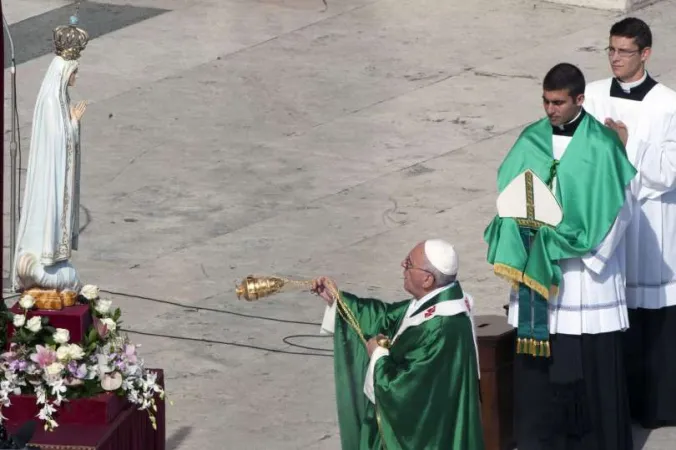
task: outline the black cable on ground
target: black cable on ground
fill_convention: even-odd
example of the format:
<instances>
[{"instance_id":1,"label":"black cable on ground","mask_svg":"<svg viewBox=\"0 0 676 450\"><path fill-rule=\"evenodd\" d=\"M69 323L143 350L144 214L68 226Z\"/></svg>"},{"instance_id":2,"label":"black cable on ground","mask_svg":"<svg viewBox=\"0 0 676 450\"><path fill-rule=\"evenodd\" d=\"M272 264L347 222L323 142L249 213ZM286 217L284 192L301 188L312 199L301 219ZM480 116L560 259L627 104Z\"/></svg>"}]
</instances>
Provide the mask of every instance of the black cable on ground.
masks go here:
<instances>
[{"instance_id":1,"label":"black cable on ground","mask_svg":"<svg viewBox=\"0 0 676 450\"><path fill-rule=\"evenodd\" d=\"M144 300L164 304L192 309L200 311L205 311L232 315L246 318L271 321L275 322L297 324L304 325L321 326L321 323L309 322L275 318L234 312L228 310L220 309L190 305L172 301L125 293L101 289L100 291L113 295Z\"/></svg>"},{"instance_id":2,"label":"black cable on ground","mask_svg":"<svg viewBox=\"0 0 676 450\"><path fill-rule=\"evenodd\" d=\"M316 351L332 352L333 349L322 348L306 346L290 342L291 339L302 338L318 338L325 339L331 336L304 335L300 334L298 335L291 335L287 336L282 339L285 344L307 350Z\"/></svg>"},{"instance_id":3,"label":"black cable on ground","mask_svg":"<svg viewBox=\"0 0 676 450\"><path fill-rule=\"evenodd\" d=\"M121 330L129 333L147 336L164 338L178 340L182 340L198 342L210 344L225 345L251 349L271 352L271 353L295 355L310 356L326 357L333 358L332 354L307 353L303 352L295 352L271 348L257 346L232 342L212 340L200 338L194 338L178 336L144 332L128 329L121 328ZM289 344L294 346L304 348L304 347L294 344ZM315 349L318 350L327 351L324 349Z\"/></svg>"},{"instance_id":4,"label":"black cable on ground","mask_svg":"<svg viewBox=\"0 0 676 450\"><path fill-rule=\"evenodd\" d=\"M266 320L275 322L305 325L320 326L320 323L288 320L255 315L243 314L221 309L195 306L167 300L101 289L100 291L113 295L124 297L137 299L190 309L206 311L233 315L250 319ZM211 340L199 338L194 338L145 332L127 329L122 330L130 333L148 336L179 340L183 340L221 345L226 345L284 354L308 356L334 357L332 354L299 352L288 351L232 342ZM325 338L324 336L310 335L291 335L283 338L283 342L290 346L305 350L327 352L332 352L332 349L319 348L301 345L290 342L291 339L298 338Z\"/></svg>"},{"instance_id":5,"label":"black cable on ground","mask_svg":"<svg viewBox=\"0 0 676 450\"><path fill-rule=\"evenodd\" d=\"M250 315L226 310L190 305L177 302L132 294L125 293L101 289L100 291L113 295L170 305L189 309L228 314L250 319L264 320L282 323L287 323L305 325L319 326L322 324L312 322L288 320L256 315ZM224 345L270 352L272 353L305 356L333 357L333 355L328 353L319 353L297 352L226 341L222 341L163 334L146 332L130 329L121 328L120 330L128 333L161 338L197 342L209 344ZM291 335L283 338L283 342L290 346L312 351L331 352L333 349L318 348L296 344L289 340L296 338L327 338L323 336L311 335ZM15 294L4 297L3 301L18 296L21 294Z\"/></svg>"}]
</instances>

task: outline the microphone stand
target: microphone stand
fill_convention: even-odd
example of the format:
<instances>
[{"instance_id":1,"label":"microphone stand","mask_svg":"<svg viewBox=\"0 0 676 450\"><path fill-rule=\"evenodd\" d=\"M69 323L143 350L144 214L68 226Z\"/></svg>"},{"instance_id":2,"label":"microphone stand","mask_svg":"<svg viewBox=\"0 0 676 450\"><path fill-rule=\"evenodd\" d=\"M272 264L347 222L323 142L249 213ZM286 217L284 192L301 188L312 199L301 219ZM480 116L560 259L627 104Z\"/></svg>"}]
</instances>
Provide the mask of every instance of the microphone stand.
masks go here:
<instances>
[{"instance_id":1,"label":"microphone stand","mask_svg":"<svg viewBox=\"0 0 676 450\"><path fill-rule=\"evenodd\" d=\"M14 45L9 26L3 13L3 25L9 41L10 53L11 102L10 103L11 118L11 129L10 152L11 163L10 176L10 237L9 262L10 284L14 267L14 263L16 244L16 237L17 217L18 207L17 202L18 198L17 189L17 173L19 168L17 166L18 147L17 136L17 118L16 81L16 70Z\"/></svg>"}]
</instances>

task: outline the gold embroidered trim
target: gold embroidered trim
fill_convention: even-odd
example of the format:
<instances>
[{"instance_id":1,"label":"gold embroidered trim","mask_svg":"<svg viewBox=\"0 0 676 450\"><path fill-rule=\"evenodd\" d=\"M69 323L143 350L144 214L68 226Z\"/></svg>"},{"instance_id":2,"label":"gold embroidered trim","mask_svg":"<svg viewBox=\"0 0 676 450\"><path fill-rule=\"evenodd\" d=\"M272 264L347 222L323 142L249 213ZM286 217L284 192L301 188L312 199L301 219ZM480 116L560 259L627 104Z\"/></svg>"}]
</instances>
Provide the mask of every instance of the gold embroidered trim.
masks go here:
<instances>
[{"instance_id":1,"label":"gold embroidered trim","mask_svg":"<svg viewBox=\"0 0 676 450\"><path fill-rule=\"evenodd\" d=\"M70 198L70 189L72 189L75 182L74 176L75 152L75 145L73 134L73 127L71 122L70 99L66 88L64 88L65 92L60 97L60 104L62 111L62 115L65 119L63 124L66 141L66 165L64 177L64 188L62 196L63 201L60 220L61 232L60 242L54 252L43 252L40 259L49 261L49 265L53 264L60 261L68 260L71 256L73 217L72 204Z\"/></svg>"},{"instance_id":2,"label":"gold embroidered trim","mask_svg":"<svg viewBox=\"0 0 676 450\"><path fill-rule=\"evenodd\" d=\"M522 283L546 299L555 298L558 294L558 287L553 285L549 289L540 283L530 277L524 274Z\"/></svg>"},{"instance_id":3,"label":"gold embroidered trim","mask_svg":"<svg viewBox=\"0 0 676 450\"><path fill-rule=\"evenodd\" d=\"M525 175L525 186L526 196L527 214L527 218L531 220L535 219L534 199L533 176L532 172L526 170Z\"/></svg>"},{"instance_id":4,"label":"gold embroidered trim","mask_svg":"<svg viewBox=\"0 0 676 450\"><path fill-rule=\"evenodd\" d=\"M62 445L40 444L34 444L30 443L31 446L38 447L42 450L96 450L96 447L89 446L69 445Z\"/></svg>"},{"instance_id":5,"label":"gold embroidered trim","mask_svg":"<svg viewBox=\"0 0 676 450\"><path fill-rule=\"evenodd\" d=\"M543 297L548 300L557 296L558 296L558 286L553 285L548 289L543 285L530 277L524 274L519 270L505 264L497 263L493 265L494 273L499 277L511 283L513 288L518 289L518 284L520 283L525 285Z\"/></svg>"},{"instance_id":6,"label":"gold embroidered trim","mask_svg":"<svg viewBox=\"0 0 676 450\"><path fill-rule=\"evenodd\" d=\"M522 227L534 229L538 229L544 226L549 226L543 222L534 219L526 218L517 218L515 219L518 225Z\"/></svg>"},{"instance_id":7,"label":"gold embroidered trim","mask_svg":"<svg viewBox=\"0 0 676 450\"><path fill-rule=\"evenodd\" d=\"M505 264L499 263L495 263L493 267L494 269L494 273L499 277L504 279L509 282L518 284L522 282L523 278L523 273L519 270Z\"/></svg>"}]
</instances>

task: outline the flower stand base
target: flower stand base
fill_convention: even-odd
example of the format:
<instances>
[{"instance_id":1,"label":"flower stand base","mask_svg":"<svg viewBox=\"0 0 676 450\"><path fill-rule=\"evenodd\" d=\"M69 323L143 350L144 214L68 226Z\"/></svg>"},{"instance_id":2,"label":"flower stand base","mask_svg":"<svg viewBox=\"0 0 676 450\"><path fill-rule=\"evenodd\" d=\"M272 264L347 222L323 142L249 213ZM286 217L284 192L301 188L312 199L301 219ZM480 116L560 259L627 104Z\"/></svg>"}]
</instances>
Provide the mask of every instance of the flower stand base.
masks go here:
<instances>
[{"instance_id":1,"label":"flower stand base","mask_svg":"<svg viewBox=\"0 0 676 450\"><path fill-rule=\"evenodd\" d=\"M88 305L75 305L59 310L31 310L27 312L26 318L29 319L35 316L49 317L49 325L55 328L63 328L68 330L70 334L70 342L75 343L82 343L86 332L92 324L92 317L90 313ZM7 342L14 333L14 328L11 322L7 324ZM23 314L23 311L17 302L10 310L13 314Z\"/></svg>"},{"instance_id":2,"label":"flower stand base","mask_svg":"<svg viewBox=\"0 0 676 450\"><path fill-rule=\"evenodd\" d=\"M57 427L52 431L45 431L40 424L28 445L38 447L42 450L166 450L166 425L165 402L162 398L156 398L157 411L156 415L157 429L153 429L146 410L141 412L135 405L127 405L111 423L96 425L65 424L62 419ZM157 383L163 387L165 386L163 369L147 369L158 373ZM16 432L22 422L8 421L7 428L10 433Z\"/></svg>"},{"instance_id":3,"label":"flower stand base","mask_svg":"<svg viewBox=\"0 0 676 450\"><path fill-rule=\"evenodd\" d=\"M114 421L117 417L129 404L125 398L108 393L104 393L90 398L75 399L62 403L55 416L56 421L61 425L65 424L84 425L106 425ZM12 423L21 423L35 418L40 410L36 402L36 397L31 395L10 396L11 406L3 408L3 415Z\"/></svg>"}]
</instances>

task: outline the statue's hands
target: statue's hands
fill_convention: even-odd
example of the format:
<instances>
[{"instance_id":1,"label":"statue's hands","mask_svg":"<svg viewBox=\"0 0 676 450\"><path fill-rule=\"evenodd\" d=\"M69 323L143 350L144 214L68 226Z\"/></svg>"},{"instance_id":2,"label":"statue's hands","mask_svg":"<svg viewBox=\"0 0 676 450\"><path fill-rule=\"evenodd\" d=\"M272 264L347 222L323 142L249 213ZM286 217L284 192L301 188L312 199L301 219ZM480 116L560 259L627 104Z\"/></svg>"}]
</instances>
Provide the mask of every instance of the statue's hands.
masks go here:
<instances>
[{"instance_id":1,"label":"statue's hands","mask_svg":"<svg viewBox=\"0 0 676 450\"><path fill-rule=\"evenodd\" d=\"M317 277L313 282L312 286L311 291L316 294L323 298L327 303L330 307L334 301L333 292L338 292L338 288L333 280L327 277Z\"/></svg>"},{"instance_id":2,"label":"statue's hands","mask_svg":"<svg viewBox=\"0 0 676 450\"><path fill-rule=\"evenodd\" d=\"M626 148L628 137L628 129L626 125L621 121L615 121L611 118L607 118L604 123L608 127L615 131L617 133Z\"/></svg>"},{"instance_id":3,"label":"statue's hands","mask_svg":"<svg viewBox=\"0 0 676 450\"><path fill-rule=\"evenodd\" d=\"M87 102L85 101L81 101L73 107L71 109L71 114L72 118L79 122L84 114L85 111L87 106Z\"/></svg>"}]
</instances>

